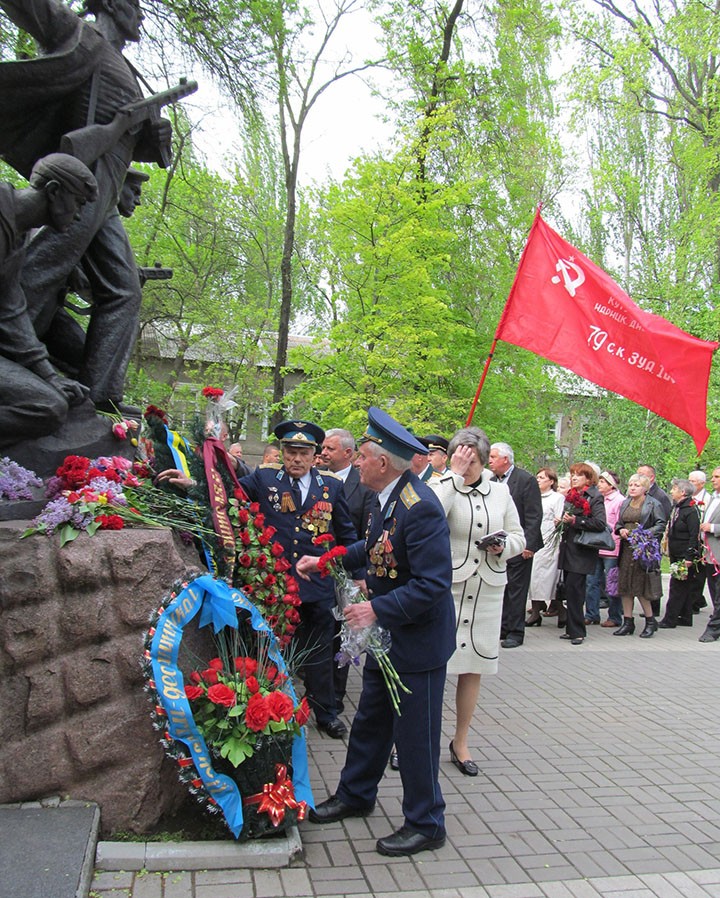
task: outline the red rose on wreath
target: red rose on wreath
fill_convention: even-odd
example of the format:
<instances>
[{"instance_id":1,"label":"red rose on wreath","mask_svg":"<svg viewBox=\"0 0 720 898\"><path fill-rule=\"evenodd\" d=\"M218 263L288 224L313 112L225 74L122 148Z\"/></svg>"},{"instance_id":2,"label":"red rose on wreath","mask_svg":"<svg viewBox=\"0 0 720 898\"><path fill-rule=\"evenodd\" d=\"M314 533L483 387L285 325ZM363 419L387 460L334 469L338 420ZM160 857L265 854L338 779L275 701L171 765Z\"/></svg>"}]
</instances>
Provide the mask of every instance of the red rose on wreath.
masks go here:
<instances>
[{"instance_id":1,"label":"red rose on wreath","mask_svg":"<svg viewBox=\"0 0 720 898\"><path fill-rule=\"evenodd\" d=\"M259 692L251 696L246 709L245 722L248 728L255 732L261 732L267 725L270 718L269 709L267 708L265 699Z\"/></svg>"},{"instance_id":2,"label":"red rose on wreath","mask_svg":"<svg viewBox=\"0 0 720 898\"><path fill-rule=\"evenodd\" d=\"M294 707L292 699L286 694L280 691L276 691L267 696L266 701L269 711L271 719L278 721L281 720L287 722L291 719L294 711Z\"/></svg>"},{"instance_id":3,"label":"red rose on wreath","mask_svg":"<svg viewBox=\"0 0 720 898\"><path fill-rule=\"evenodd\" d=\"M207 695L208 699L215 704L228 708L234 706L237 700L237 695L233 689L224 684L219 683L209 687Z\"/></svg>"},{"instance_id":4,"label":"red rose on wreath","mask_svg":"<svg viewBox=\"0 0 720 898\"><path fill-rule=\"evenodd\" d=\"M258 692L260 688L259 682L255 676L248 676L245 682L248 690L252 695Z\"/></svg>"},{"instance_id":5,"label":"red rose on wreath","mask_svg":"<svg viewBox=\"0 0 720 898\"><path fill-rule=\"evenodd\" d=\"M190 700L196 700L204 695L204 690L200 686L190 685L185 685L185 691L186 697Z\"/></svg>"},{"instance_id":6,"label":"red rose on wreath","mask_svg":"<svg viewBox=\"0 0 720 898\"><path fill-rule=\"evenodd\" d=\"M241 524L247 524L250 516L248 510L245 508L240 508L238 511L238 518Z\"/></svg>"},{"instance_id":7,"label":"red rose on wreath","mask_svg":"<svg viewBox=\"0 0 720 898\"><path fill-rule=\"evenodd\" d=\"M223 669L223 664L221 658L213 658L208 661L208 667L214 670L219 671Z\"/></svg>"},{"instance_id":8,"label":"red rose on wreath","mask_svg":"<svg viewBox=\"0 0 720 898\"><path fill-rule=\"evenodd\" d=\"M260 507L259 503L255 502L254 502L250 504L249 508L249 512L254 515L258 513L260 511Z\"/></svg>"},{"instance_id":9,"label":"red rose on wreath","mask_svg":"<svg viewBox=\"0 0 720 898\"><path fill-rule=\"evenodd\" d=\"M252 538L247 530L243 530L241 534L241 541L244 546L248 546L252 543Z\"/></svg>"},{"instance_id":10,"label":"red rose on wreath","mask_svg":"<svg viewBox=\"0 0 720 898\"><path fill-rule=\"evenodd\" d=\"M284 550L281 544L277 542L274 542L271 547L271 553L273 557L278 558L282 556Z\"/></svg>"},{"instance_id":11,"label":"red rose on wreath","mask_svg":"<svg viewBox=\"0 0 720 898\"><path fill-rule=\"evenodd\" d=\"M218 675L215 669L210 668L203 671L201 675L204 682L212 685L218 683Z\"/></svg>"},{"instance_id":12,"label":"red rose on wreath","mask_svg":"<svg viewBox=\"0 0 720 898\"><path fill-rule=\"evenodd\" d=\"M242 568L243 567L248 568L252 566L252 558L249 554L245 553L238 558L238 562Z\"/></svg>"},{"instance_id":13,"label":"red rose on wreath","mask_svg":"<svg viewBox=\"0 0 720 898\"><path fill-rule=\"evenodd\" d=\"M267 568L268 558L263 554L259 554L256 560L256 564L258 568L263 569Z\"/></svg>"}]
</instances>

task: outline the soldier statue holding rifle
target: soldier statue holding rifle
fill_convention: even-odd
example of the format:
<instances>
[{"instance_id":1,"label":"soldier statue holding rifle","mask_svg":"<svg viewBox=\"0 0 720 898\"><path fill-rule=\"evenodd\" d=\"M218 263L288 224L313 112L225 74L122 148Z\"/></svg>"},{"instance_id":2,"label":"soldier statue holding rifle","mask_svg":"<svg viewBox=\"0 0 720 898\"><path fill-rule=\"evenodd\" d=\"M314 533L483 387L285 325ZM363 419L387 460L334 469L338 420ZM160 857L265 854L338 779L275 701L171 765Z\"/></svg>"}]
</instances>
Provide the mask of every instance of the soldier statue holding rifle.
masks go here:
<instances>
[{"instance_id":1,"label":"soldier statue holding rifle","mask_svg":"<svg viewBox=\"0 0 720 898\"><path fill-rule=\"evenodd\" d=\"M31 239L21 281L35 330L42 339L47 333L72 271L80 261L89 281L94 301L79 379L90 388L91 398L99 410L121 409L125 374L136 337L141 297L140 283L132 251L116 207L128 167L132 161L154 162L166 168L170 158L171 125L159 115L160 107L190 94L197 86L181 84L178 88L144 99L139 75L121 53L127 42L138 42L143 17L138 0L87 0L79 16L59 0L0 0L0 6L14 23L35 38L42 54L37 59L0 63L0 90L4 119L0 143L0 155L26 177L37 159L58 150L77 156L93 170L98 186L98 200L85 205L68 231L61 234L44 227ZM90 12L96 19L91 23L83 18Z\"/></svg>"}]
</instances>

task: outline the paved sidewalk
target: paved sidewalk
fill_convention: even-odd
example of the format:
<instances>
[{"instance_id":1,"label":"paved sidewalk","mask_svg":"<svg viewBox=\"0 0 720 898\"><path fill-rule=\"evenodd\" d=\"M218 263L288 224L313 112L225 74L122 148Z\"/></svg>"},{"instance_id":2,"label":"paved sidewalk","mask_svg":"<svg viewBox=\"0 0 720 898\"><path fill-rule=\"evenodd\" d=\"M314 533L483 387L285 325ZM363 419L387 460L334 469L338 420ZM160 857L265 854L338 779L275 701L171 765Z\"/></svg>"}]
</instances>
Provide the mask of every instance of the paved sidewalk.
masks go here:
<instances>
[{"instance_id":1,"label":"paved sidewalk","mask_svg":"<svg viewBox=\"0 0 720 898\"><path fill-rule=\"evenodd\" d=\"M720 675L720 643L700 644L697 640L707 621L707 609L697 616L695 627L660 632L651 640L612 637L613 630L590 627L585 645L574 647L561 640L552 620L527 631L523 648L501 651L499 674L484 680L474 727L474 757L482 771L477 778L465 778L450 764L447 748L453 724L453 680L448 681L440 781L447 804L447 846L407 859L387 859L374 852L375 840L402 824L400 775L389 770L381 785L378 806L373 816L324 827L301 823L305 860L288 869L157 873L96 873L91 895L100 898L317 898L592 898L720 898L720 721L717 710ZM311 777L317 802L334 791L344 759L345 743L327 738L310 727ZM356 701L360 675L351 671L350 698Z\"/></svg>"}]
</instances>

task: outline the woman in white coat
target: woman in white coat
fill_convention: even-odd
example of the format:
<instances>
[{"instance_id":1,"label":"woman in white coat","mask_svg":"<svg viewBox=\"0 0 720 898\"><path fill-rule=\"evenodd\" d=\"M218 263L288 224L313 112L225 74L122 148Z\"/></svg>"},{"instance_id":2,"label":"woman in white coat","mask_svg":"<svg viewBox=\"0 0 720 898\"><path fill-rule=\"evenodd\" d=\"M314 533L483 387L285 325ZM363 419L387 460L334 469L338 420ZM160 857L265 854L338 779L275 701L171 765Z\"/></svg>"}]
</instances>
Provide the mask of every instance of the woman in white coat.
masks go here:
<instances>
[{"instance_id":1,"label":"woman in white coat","mask_svg":"<svg viewBox=\"0 0 720 898\"><path fill-rule=\"evenodd\" d=\"M479 768L471 759L468 743L469 729L478 699L482 674L496 673L507 560L523 551L525 540L517 511L506 485L490 481L491 471L485 470L491 446L486 435L480 428L470 427L458 431L449 442L448 452L450 459L448 471L428 484L440 499L449 522L453 563L453 593L456 607L457 647L447 666L448 674L457 674L455 735L450 744L450 754L453 764L465 775L476 776ZM497 531L504 531L505 536L483 550L477 547L477 541Z\"/></svg>"}]
</instances>

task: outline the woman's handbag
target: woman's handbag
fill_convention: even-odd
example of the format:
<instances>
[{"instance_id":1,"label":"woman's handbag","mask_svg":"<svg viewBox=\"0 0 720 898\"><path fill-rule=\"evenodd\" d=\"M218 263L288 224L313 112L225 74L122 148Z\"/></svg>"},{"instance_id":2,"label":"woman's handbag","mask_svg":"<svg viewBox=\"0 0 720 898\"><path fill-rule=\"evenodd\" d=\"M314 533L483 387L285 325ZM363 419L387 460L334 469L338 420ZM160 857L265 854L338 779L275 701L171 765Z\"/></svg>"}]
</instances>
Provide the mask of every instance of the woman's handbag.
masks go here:
<instances>
[{"instance_id":1,"label":"woman's handbag","mask_svg":"<svg viewBox=\"0 0 720 898\"><path fill-rule=\"evenodd\" d=\"M574 543L588 548L612 551L616 548L614 539L611 530L606 524L603 531L596 531L582 530L577 532L574 536Z\"/></svg>"}]
</instances>

